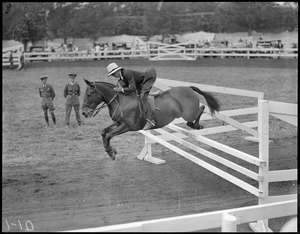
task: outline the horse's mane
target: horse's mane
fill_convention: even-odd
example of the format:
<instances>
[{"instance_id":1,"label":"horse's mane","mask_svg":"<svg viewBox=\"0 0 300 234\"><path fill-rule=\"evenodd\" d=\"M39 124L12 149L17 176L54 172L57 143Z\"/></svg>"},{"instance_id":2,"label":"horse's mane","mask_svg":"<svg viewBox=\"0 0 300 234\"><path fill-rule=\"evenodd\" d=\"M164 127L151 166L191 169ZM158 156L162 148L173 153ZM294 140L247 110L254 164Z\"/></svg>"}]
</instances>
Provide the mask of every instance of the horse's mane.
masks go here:
<instances>
[{"instance_id":1,"label":"horse's mane","mask_svg":"<svg viewBox=\"0 0 300 234\"><path fill-rule=\"evenodd\" d=\"M117 87L113 84L108 82L96 81L93 83L98 84L103 84L109 86L113 87L111 88Z\"/></svg>"}]
</instances>

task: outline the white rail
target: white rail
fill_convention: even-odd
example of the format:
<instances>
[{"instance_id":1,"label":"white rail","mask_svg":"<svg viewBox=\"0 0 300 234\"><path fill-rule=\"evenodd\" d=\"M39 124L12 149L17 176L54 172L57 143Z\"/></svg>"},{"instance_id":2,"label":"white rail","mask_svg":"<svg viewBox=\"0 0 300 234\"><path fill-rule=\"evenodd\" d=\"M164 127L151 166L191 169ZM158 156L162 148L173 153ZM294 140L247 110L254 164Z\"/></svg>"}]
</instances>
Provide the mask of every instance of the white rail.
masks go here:
<instances>
[{"instance_id":1,"label":"white rail","mask_svg":"<svg viewBox=\"0 0 300 234\"><path fill-rule=\"evenodd\" d=\"M237 225L245 223L254 222L263 219L269 219L287 216L296 215L297 213L297 200L291 200L289 201L279 202L262 205L251 206L247 207L225 210L189 215L167 218L123 224L93 228L65 231L68 232L188 232L205 230L215 228L222 228L222 231L237 231Z\"/></svg>"},{"instance_id":2,"label":"white rail","mask_svg":"<svg viewBox=\"0 0 300 234\"><path fill-rule=\"evenodd\" d=\"M258 57L281 58L298 58L298 49L271 49L249 48L206 48L208 49L198 48L193 49L187 48L182 49L166 48L162 49L158 48L153 49L147 48L149 49L142 49L138 50L134 49L130 50L111 50L96 52L97 51L89 52L82 51L74 52L24 52L25 62L42 61L48 61L46 62L66 60L65 61L108 59L134 59L138 58L154 60L193 60L205 57L218 57L222 58L229 57L238 57L253 58ZM9 66L8 57L4 54L3 55L2 62L3 66ZM13 50L5 48L7 49L3 49L3 53ZM20 48L20 45L15 48Z\"/></svg>"}]
</instances>

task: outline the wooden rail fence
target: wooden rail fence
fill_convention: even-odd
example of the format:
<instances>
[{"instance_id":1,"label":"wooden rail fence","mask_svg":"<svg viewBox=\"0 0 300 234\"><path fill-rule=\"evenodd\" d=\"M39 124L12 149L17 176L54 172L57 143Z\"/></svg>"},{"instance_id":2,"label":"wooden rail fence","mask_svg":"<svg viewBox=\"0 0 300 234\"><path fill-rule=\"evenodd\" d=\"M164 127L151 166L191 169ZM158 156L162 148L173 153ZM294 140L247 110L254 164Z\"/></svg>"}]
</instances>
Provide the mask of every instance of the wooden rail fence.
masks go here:
<instances>
[{"instance_id":1,"label":"wooden rail fence","mask_svg":"<svg viewBox=\"0 0 300 234\"><path fill-rule=\"evenodd\" d=\"M111 59L146 59L154 61L165 60L193 60L204 58L219 58L223 59L226 58L241 57L249 59L252 58L271 58L275 59L282 58L298 58L298 49L283 49L247 48L187 48L185 43L171 45L159 43L148 43L148 49L117 50L97 51L88 52L84 51L72 52L24 52L25 62L31 62L42 61L47 62L64 60L65 61L90 60ZM14 64L18 64L20 52L21 52L23 47L18 46L9 48L3 49L2 62L3 67L9 66L8 60L9 50L13 51Z\"/></svg>"}]
</instances>

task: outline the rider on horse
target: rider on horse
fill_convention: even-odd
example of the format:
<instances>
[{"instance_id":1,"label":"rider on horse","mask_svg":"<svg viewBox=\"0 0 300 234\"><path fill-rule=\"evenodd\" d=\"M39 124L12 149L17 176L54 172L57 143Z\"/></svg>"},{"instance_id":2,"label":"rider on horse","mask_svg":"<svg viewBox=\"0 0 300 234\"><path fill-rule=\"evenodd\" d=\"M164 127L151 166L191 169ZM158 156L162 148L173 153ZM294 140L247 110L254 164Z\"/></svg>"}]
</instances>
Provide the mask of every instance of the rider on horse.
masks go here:
<instances>
[{"instance_id":1,"label":"rider on horse","mask_svg":"<svg viewBox=\"0 0 300 234\"><path fill-rule=\"evenodd\" d=\"M154 68L150 68L143 72L128 70L118 66L116 63L112 63L107 66L108 76L114 76L115 78L119 78L118 83L119 87L114 88L115 93L121 92L126 95L135 92L140 99L142 103L143 112L144 112L147 122L143 129L146 130L150 129L155 126L155 123L152 111L150 105L147 100L148 96L153 85L156 79L156 72Z\"/></svg>"}]
</instances>

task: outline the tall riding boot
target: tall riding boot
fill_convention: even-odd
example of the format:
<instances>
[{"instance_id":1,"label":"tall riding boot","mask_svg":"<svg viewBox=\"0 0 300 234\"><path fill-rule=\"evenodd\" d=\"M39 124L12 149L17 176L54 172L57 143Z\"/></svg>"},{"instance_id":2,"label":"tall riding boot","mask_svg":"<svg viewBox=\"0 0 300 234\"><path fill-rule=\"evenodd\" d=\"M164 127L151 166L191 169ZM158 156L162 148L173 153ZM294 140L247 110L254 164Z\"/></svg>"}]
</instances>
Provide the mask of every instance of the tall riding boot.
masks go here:
<instances>
[{"instance_id":1,"label":"tall riding boot","mask_svg":"<svg viewBox=\"0 0 300 234\"><path fill-rule=\"evenodd\" d=\"M55 126L56 124L56 120L55 116L53 117L52 115L52 119Z\"/></svg>"},{"instance_id":2,"label":"tall riding boot","mask_svg":"<svg viewBox=\"0 0 300 234\"><path fill-rule=\"evenodd\" d=\"M49 127L49 121L48 116L45 116L46 124L47 122L47 127Z\"/></svg>"},{"instance_id":3,"label":"tall riding boot","mask_svg":"<svg viewBox=\"0 0 300 234\"><path fill-rule=\"evenodd\" d=\"M145 126L144 126L143 130L148 130L154 127L155 125L155 123L152 112L150 105L147 100L147 96L144 96L142 99L142 104L143 110L145 114L145 117L147 121Z\"/></svg>"},{"instance_id":4,"label":"tall riding boot","mask_svg":"<svg viewBox=\"0 0 300 234\"><path fill-rule=\"evenodd\" d=\"M56 124L56 119L54 113L51 113L52 119L55 126Z\"/></svg>"}]
</instances>

